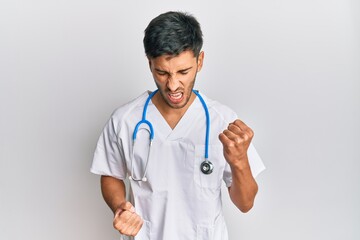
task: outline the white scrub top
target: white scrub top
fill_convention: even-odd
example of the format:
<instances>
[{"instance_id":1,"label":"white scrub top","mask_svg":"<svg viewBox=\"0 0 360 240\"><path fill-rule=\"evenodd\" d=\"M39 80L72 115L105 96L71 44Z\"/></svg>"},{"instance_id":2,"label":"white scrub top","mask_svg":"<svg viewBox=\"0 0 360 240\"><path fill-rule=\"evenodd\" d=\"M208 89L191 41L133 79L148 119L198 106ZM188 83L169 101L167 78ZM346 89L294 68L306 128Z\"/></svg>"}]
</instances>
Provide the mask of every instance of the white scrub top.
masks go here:
<instances>
[{"instance_id":1,"label":"white scrub top","mask_svg":"<svg viewBox=\"0 0 360 240\"><path fill-rule=\"evenodd\" d=\"M130 197L137 213L143 218L144 224L134 240L228 240L227 230L222 212L221 191L222 179L228 188L232 181L230 168L223 156L222 144L217 136L232 122L237 119L237 115L229 108L202 95L208 107L210 116L209 159L215 167L212 173L208 175L203 174L200 169L200 164L204 161L205 147L206 115L200 101L197 97L173 130L170 127L152 102L150 101L147 112L146 119L152 123L154 130L154 138L149 158L147 174L148 182L140 182L130 181ZM124 180L131 174L131 164L134 164L134 177L141 178L144 172L148 151L149 136L146 130L147 126L143 124L139 129L134 150L134 157L132 161L132 135L136 124L141 120L144 105L149 93L145 92L137 98L116 110L102 132L97 144L91 169L91 173L110 176ZM253 176L256 177L265 168L252 143L248 150L248 156Z\"/></svg>"}]
</instances>

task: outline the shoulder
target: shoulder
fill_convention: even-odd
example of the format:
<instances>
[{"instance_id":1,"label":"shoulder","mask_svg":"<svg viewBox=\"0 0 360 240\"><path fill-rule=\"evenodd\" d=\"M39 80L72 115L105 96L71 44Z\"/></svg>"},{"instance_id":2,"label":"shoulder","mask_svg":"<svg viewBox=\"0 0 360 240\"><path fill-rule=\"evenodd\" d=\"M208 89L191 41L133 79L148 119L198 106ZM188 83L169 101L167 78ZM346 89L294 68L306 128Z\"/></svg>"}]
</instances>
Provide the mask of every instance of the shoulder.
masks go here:
<instances>
[{"instance_id":1,"label":"shoulder","mask_svg":"<svg viewBox=\"0 0 360 240\"><path fill-rule=\"evenodd\" d=\"M128 116L138 111L142 111L145 102L147 97L148 97L148 91L145 91L144 93L128 102L115 109L111 115L110 120L116 130L120 126L124 120L128 118Z\"/></svg>"}]
</instances>

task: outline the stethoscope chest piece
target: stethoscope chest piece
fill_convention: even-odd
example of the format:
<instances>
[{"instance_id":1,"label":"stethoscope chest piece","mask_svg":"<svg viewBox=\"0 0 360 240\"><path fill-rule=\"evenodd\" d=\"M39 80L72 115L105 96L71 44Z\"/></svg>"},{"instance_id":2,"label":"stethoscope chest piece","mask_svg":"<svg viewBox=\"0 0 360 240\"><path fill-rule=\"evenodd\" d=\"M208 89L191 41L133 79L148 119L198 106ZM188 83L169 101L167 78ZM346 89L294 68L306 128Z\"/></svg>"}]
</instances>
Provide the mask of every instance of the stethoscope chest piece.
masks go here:
<instances>
[{"instance_id":1,"label":"stethoscope chest piece","mask_svg":"<svg viewBox=\"0 0 360 240\"><path fill-rule=\"evenodd\" d=\"M211 162L206 160L207 161L202 162L200 166L200 168L202 172L202 173L207 174L211 174L213 171L214 166L213 165Z\"/></svg>"}]
</instances>

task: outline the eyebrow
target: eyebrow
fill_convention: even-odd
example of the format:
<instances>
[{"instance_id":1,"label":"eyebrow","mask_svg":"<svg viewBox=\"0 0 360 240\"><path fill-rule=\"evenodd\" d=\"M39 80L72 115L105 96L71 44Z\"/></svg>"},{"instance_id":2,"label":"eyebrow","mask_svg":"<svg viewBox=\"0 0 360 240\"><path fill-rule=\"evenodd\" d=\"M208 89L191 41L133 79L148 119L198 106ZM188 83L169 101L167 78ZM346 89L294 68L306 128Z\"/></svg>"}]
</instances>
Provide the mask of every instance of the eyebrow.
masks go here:
<instances>
[{"instance_id":1,"label":"eyebrow","mask_svg":"<svg viewBox=\"0 0 360 240\"><path fill-rule=\"evenodd\" d=\"M190 67L188 68L182 69L176 72L185 72L191 69L192 68L194 67ZM158 72L164 73L168 73L169 72L156 68L154 69Z\"/></svg>"}]
</instances>

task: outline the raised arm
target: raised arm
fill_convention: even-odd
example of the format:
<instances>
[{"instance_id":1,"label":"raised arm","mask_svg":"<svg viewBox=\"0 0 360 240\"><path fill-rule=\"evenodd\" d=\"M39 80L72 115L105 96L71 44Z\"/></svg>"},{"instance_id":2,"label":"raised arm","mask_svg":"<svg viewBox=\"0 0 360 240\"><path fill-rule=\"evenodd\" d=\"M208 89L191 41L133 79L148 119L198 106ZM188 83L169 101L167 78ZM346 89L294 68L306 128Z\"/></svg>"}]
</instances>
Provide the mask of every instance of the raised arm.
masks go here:
<instances>
[{"instance_id":1,"label":"raised arm","mask_svg":"<svg viewBox=\"0 0 360 240\"><path fill-rule=\"evenodd\" d=\"M232 184L229 188L229 194L232 201L240 211L247 212L251 209L254 203L254 200L258 190L258 186L253 176L252 175L247 155L247 151L254 134L252 130L244 123L240 120L237 120L229 124L228 128L219 135L219 138L223 145L224 156L230 166L232 173Z\"/></svg>"}]
</instances>

